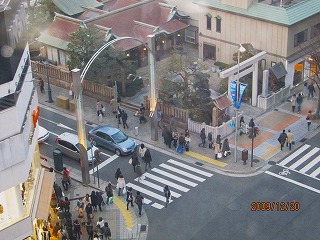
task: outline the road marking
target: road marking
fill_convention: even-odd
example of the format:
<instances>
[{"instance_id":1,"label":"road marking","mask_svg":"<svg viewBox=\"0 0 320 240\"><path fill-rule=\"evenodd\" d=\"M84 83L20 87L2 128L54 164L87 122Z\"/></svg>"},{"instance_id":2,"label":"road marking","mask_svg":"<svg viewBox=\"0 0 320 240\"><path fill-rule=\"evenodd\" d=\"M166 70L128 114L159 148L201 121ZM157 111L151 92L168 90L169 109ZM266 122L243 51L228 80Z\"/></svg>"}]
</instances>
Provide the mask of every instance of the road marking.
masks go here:
<instances>
[{"instance_id":1,"label":"road marking","mask_svg":"<svg viewBox=\"0 0 320 240\"><path fill-rule=\"evenodd\" d=\"M172 182L156 176L147 172L143 174L144 176L152 179L159 182L164 183L162 184L167 185L183 192L188 192L190 189L184 187L177 184L173 183Z\"/></svg>"},{"instance_id":2,"label":"road marking","mask_svg":"<svg viewBox=\"0 0 320 240\"><path fill-rule=\"evenodd\" d=\"M136 185L131 183L129 183L125 186L130 187L131 187L135 190L145 194L163 202L166 202L166 198L163 196L155 193L151 191Z\"/></svg>"},{"instance_id":3,"label":"road marking","mask_svg":"<svg viewBox=\"0 0 320 240\"><path fill-rule=\"evenodd\" d=\"M181 170L174 167L172 167L166 164L160 164L160 166L167 169L180 174L193 179L201 182L203 182L207 179L202 178L186 172Z\"/></svg>"},{"instance_id":4,"label":"road marking","mask_svg":"<svg viewBox=\"0 0 320 240\"><path fill-rule=\"evenodd\" d=\"M286 181L294 184L307 189L313 191L317 193L320 193L320 190L317 189L301 183L297 181L290 179L286 177L281 176L277 174L267 171L265 173L267 174L275 177Z\"/></svg>"},{"instance_id":5,"label":"road marking","mask_svg":"<svg viewBox=\"0 0 320 240\"><path fill-rule=\"evenodd\" d=\"M157 208L158 209L162 209L164 206L160 204L156 203L154 203L150 206Z\"/></svg>"},{"instance_id":6,"label":"road marking","mask_svg":"<svg viewBox=\"0 0 320 240\"><path fill-rule=\"evenodd\" d=\"M302 157L297 161L293 164L287 167L294 169L304 162L304 161L308 160L311 156L317 153L320 149L316 147L312 149L312 150Z\"/></svg>"},{"instance_id":7,"label":"road marking","mask_svg":"<svg viewBox=\"0 0 320 240\"><path fill-rule=\"evenodd\" d=\"M284 166L291 161L296 157L302 153L304 151L310 147L310 145L306 144L300 148L292 154L290 155L278 164L276 165Z\"/></svg>"},{"instance_id":8,"label":"road marking","mask_svg":"<svg viewBox=\"0 0 320 240\"><path fill-rule=\"evenodd\" d=\"M126 204L126 203L122 201L119 197L115 196L114 197L114 204L117 206L121 213L124 219L126 224L126 228L128 229L132 229L134 226L134 222L133 217L131 213L131 211L127 211Z\"/></svg>"},{"instance_id":9,"label":"road marking","mask_svg":"<svg viewBox=\"0 0 320 240\"><path fill-rule=\"evenodd\" d=\"M195 152L189 151L190 152L185 152L183 153L189 156L193 157L206 162L216 165L220 167L224 167L227 166L227 163L221 161L215 160L214 159L200 154Z\"/></svg>"},{"instance_id":10,"label":"road marking","mask_svg":"<svg viewBox=\"0 0 320 240\"><path fill-rule=\"evenodd\" d=\"M193 187L196 187L198 184L195 183L179 177L175 175L171 174L157 168L152 168L151 170L165 176L173 179L180 182Z\"/></svg>"},{"instance_id":11,"label":"road marking","mask_svg":"<svg viewBox=\"0 0 320 240\"><path fill-rule=\"evenodd\" d=\"M206 172L196 168L190 166L174 160L170 159L169 158L168 162L173 164L184 168L197 173L208 177L212 177L213 175L214 174L208 173Z\"/></svg>"},{"instance_id":12,"label":"road marking","mask_svg":"<svg viewBox=\"0 0 320 240\"><path fill-rule=\"evenodd\" d=\"M53 135L57 137L59 135L50 131L47 131L52 135Z\"/></svg>"},{"instance_id":13,"label":"road marking","mask_svg":"<svg viewBox=\"0 0 320 240\"><path fill-rule=\"evenodd\" d=\"M100 164L98 165L98 169L100 169L104 167L108 164L110 163L119 157L119 156L115 154L116 155L111 156L111 157L104 161ZM89 174L93 174L95 171L96 173L97 167L95 167L89 171Z\"/></svg>"},{"instance_id":14,"label":"road marking","mask_svg":"<svg viewBox=\"0 0 320 240\"><path fill-rule=\"evenodd\" d=\"M134 180L137 181L140 183L147 186L157 190L161 192L163 192L163 186L160 186L150 182L146 180L140 180L140 182L136 179ZM172 196L176 198L178 198L182 195L180 194L170 190Z\"/></svg>"},{"instance_id":15,"label":"road marking","mask_svg":"<svg viewBox=\"0 0 320 240\"><path fill-rule=\"evenodd\" d=\"M310 169L314 166L319 162L320 162L320 156L318 156L313 160L300 170L300 172L304 173Z\"/></svg>"},{"instance_id":16,"label":"road marking","mask_svg":"<svg viewBox=\"0 0 320 240\"><path fill-rule=\"evenodd\" d=\"M320 174L320 167L318 168L313 172L309 175L312 177L315 177Z\"/></svg>"},{"instance_id":17,"label":"road marking","mask_svg":"<svg viewBox=\"0 0 320 240\"><path fill-rule=\"evenodd\" d=\"M73 129L63 124L59 123L58 122L57 126L63 128L73 131L78 132L74 130Z\"/></svg>"},{"instance_id":18,"label":"road marking","mask_svg":"<svg viewBox=\"0 0 320 240\"><path fill-rule=\"evenodd\" d=\"M145 204L150 204L152 201L147 198L144 197L143 202Z\"/></svg>"},{"instance_id":19,"label":"road marking","mask_svg":"<svg viewBox=\"0 0 320 240\"><path fill-rule=\"evenodd\" d=\"M100 152L100 154L110 157L111 157L114 155L110 155L106 153L102 152Z\"/></svg>"}]
</instances>

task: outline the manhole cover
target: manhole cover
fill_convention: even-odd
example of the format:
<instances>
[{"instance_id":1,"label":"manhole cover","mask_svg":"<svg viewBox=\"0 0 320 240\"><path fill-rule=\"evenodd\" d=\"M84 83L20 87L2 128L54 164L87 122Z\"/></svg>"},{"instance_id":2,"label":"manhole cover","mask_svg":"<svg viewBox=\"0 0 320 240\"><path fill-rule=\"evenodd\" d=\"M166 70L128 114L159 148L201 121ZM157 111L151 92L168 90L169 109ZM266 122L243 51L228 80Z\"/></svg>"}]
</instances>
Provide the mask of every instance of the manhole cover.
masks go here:
<instances>
[{"instance_id":1,"label":"manhole cover","mask_svg":"<svg viewBox=\"0 0 320 240\"><path fill-rule=\"evenodd\" d=\"M261 161L257 159L253 159L253 162L256 163L260 162Z\"/></svg>"},{"instance_id":2,"label":"manhole cover","mask_svg":"<svg viewBox=\"0 0 320 240\"><path fill-rule=\"evenodd\" d=\"M92 125L94 123L87 121L87 125Z\"/></svg>"},{"instance_id":3,"label":"manhole cover","mask_svg":"<svg viewBox=\"0 0 320 240\"><path fill-rule=\"evenodd\" d=\"M268 161L268 164L271 165L276 165L276 162L272 161Z\"/></svg>"},{"instance_id":4,"label":"manhole cover","mask_svg":"<svg viewBox=\"0 0 320 240\"><path fill-rule=\"evenodd\" d=\"M196 165L203 166L203 164L199 162L195 162Z\"/></svg>"},{"instance_id":5,"label":"manhole cover","mask_svg":"<svg viewBox=\"0 0 320 240\"><path fill-rule=\"evenodd\" d=\"M233 211L238 210L241 208L241 204L237 202L233 202L229 204L228 207L229 209Z\"/></svg>"},{"instance_id":6,"label":"manhole cover","mask_svg":"<svg viewBox=\"0 0 320 240\"><path fill-rule=\"evenodd\" d=\"M307 140L307 138L303 138L299 141L302 142L303 142Z\"/></svg>"},{"instance_id":7,"label":"manhole cover","mask_svg":"<svg viewBox=\"0 0 320 240\"><path fill-rule=\"evenodd\" d=\"M278 109L274 109L274 111L278 111Z\"/></svg>"},{"instance_id":8,"label":"manhole cover","mask_svg":"<svg viewBox=\"0 0 320 240\"><path fill-rule=\"evenodd\" d=\"M145 232L147 228L147 226L145 225L141 225L140 231L143 232Z\"/></svg>"}]
</instances>

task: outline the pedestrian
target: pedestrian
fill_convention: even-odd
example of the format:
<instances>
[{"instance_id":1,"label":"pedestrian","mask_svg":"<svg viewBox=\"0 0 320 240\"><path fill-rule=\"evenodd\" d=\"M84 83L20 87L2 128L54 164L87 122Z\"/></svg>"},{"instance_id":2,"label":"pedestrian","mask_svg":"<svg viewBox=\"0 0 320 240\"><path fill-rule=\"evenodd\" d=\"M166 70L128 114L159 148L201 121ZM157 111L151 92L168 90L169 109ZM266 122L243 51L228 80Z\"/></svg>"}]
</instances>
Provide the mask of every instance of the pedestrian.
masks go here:
<instances>
[{"instance_id":1,"label":"pedestrian","mask_svg":"<svg viewBox=\"0 0 320 240\"><path fill-rule=\"evenodd\" d=\"M132 164L134 172L135 172L135 167L140 164L139 159L138 161L138 156L136 151L134 151L131 158L132 160Z\"/></svg>"},{"instance_id":2,"label":"pedestrian","mask_svg":"<svg viewBox=\"0 0 320 240\"><path fill-rule=\"evenodd\" d=\"M105 231L104 229L104 235L106 239L106 240L110 240L111 238L111 231L109 227L107 222L104 223L104 227Z\"/></svg>"},{"instance_id":3,"label":"pedestrian","mask_svg":"<svg viewBox=\"0 0 320 240\"><path fill-rule=\"evenodd\" d=\"M143 215L142 214L143 198L144 200L144 198L138 190L137 193L137 194L135 198L135 203L137 204L139 211L139 216Z\"/></svg>"},{"instance_id":4,"label":"pedestrian","mask_svg":"<svg viewBox=\"0 0 320 240\"><path fill-rule=\"evenodd\" d=\"M175 128L172 133L173 144L174 148L177 148L177 143L179 138L179 134L176 128Z\"/></svg>"},{"instance_id":5,"label":"pedestrian","mask_svg":"<svg viewBox=\"0 0 320 240\"><path fill-rule=\"evenodd\" d=\"M90 196L88 193L85 195L84 202L84 203L85 208L87 204L91 203Z\"/></svg>"},{"instance_id":6,"label":"pedestrian","mask_svg":"<svg viewBox=\"0 0 320 240\"><path fill-rule=\"evenodd\" d=\"M127 211L128 209L129 204L131 204L132 208L134 206L133 202L133 198L132 191L133 190L132 187L129 187L127 190L127 195L126 199L127 203Z\"/></svg>"},{"instance_id":7,"label":"pedestrian","mask_svg":"<svg viewBox=\"0 0 320 240\"><path fill-rule=\"evenodd\" d=\"M111 182L108 182L108 184L105 189L107 198L106 203L108 205L109 205L109 201L112 196L113 198L113 192Z\"/></svg>"},{"instance_id":8,"label":"pedestrian","mask_svg":"<svg viewBox=\"0 0 320 240\"><path fill-rule=\"evenodd\" d=\"M145 117L145 112L146 110L142 102L141 105L139 109L139 123L142 124L142 122L146 122L147 121Z\"/></svg>"},{"instance_id":9,"label":"pedestrian","mask_svg":"<svg viewBox=\"0 0 320 240\"><path fill-rule=\"evenodd\" d=\"M64 202L64 210L68 212L70 211L70 204L71 204L68 198L69 197L65 197Z\"/></svg>"},{"instance_id":10,"label":"pedestrian","mask_svg":"<svg viewBox=\"0 0 320 240\"><path fill-rule=\"evenodd\" d=\"M208 134L208 138L209 148L212 149L213 145L213 137L212 132L209 132Z\"/></svg>"},{"instance_id":11,"label":"pedestrian","mask_svg":"<svg viewBox=\"0 0 320 240\"><path fill-rule=\"evenodd\" d=\"M73 225L73 229L76 235L76 238L79 239L80 239L81 233L81 226L77 219L75 221L74 219Z\"/></svg>"},{"instance_id":12,"label":"pedestrian","mask_svg":"<svg viewBox=\"0 0 320 240\"><path fill-rule=\"evenodd\" d=\"M115 174L116 181L117 179L118 181L119 176L122 174L120 168L118 168Z\"/></svg>"},{"instance_id":13,"label":"pedestrian","mask_svg":"<svg viewBox=\"0 0 320 240\"><path fill-rule=\"evenodd\" d=\"M85 211L87 216L87 220L92 220L93 218L93 209L91 205L91 203L88 203L85 208Z\"/></svg>"},{"instance_id":14,"label":"pedestrian","mask_svg":"<svg viewBox=\"0 0 320 240\"><path fill-rule=\"evenodd\" d=\"M83 207L84 209L84 204L85 206L83 199L84 198L79 198L77 202L77 206L78 208Z\"/></svg>"},{"instance_id":15,"label":"pedestrian","mask_svg":"<svg viewBox=\"0 0 320 240\"><path fill-rule=\"evenodd\" d=\"M158 126L161 130L162 129L161 124L164 114L163 113L160 108L159 110L158 108L157 113L157 118Z\"/></svg>"},{"instance_id":16,"label":"pedestrian","mask_svg":"<svg viewBox=\"0 0 320 240\"><path fill-rule=\"evenodd\" d=\"M118 120L118 124L121 125L122 112L122 108L121 110L120 106L117 106L117 112L116 117Z\"/></svg>"},{"instance_id":17,"label":"pedestrian","mask_svg":"<svg viewBox=\"0 0 320 240\"><path fill-rule=\"evenodd\" d=\"M200 135L201 143L199 143L199 147L202 145L203 148L205 148L205 143L206 137L205 128L201 128L203 129L201 130Z\"/></svg>"},{"instance_id":18,"label":"pedestrian","mask_svg":"<svg viewBox=\"0 0 320 240\"><path fill-rule=\"evenodd\" d=\"M218 155L220 151L220 143L219 145L216 141L213 145L214 157L215 161L216 160L218 159Z\"/></svg>"},{"instance_id":19,"label":"pedestrian","mask_svg":"<svg viewBox=\"0 0 320 240\"><path fill-rule=\"evenodd\" d=\"M100 226L101 225L96 225L94 229L94 240L97 238L100 240L104 239L103 238L103 231Z\"/></svg>"},{"instance_id":20,"label":"pedestrian","mask_svg":"<svg viewBox=\"0 0 320 240\"><path fill-rule=\"evenodd\" d=\"M189 129L185 129L185 133L184 134L185 136L189 135L190 137L190 134Z\"/></svg>"},{"instance_id":21,"label":"pedestrian","mask_svg":"<svg viewBox=\"0 0 320 240\"><path fill-rule=\"evenodd\" d=\"M169 188L167 184L164 188L164 195L166 199L166 202L165 207L167 207L169 203L169 201L171 197L171 193Z\"/></svg>"},{"instance_id":22,"label":"pedestrian","mask_svg":"<svg viewBox=\"0 0 320 240\"><path fill-rule=\"evenodd\" d=\"M138 164L135 169L136 175L137 173L138 181L139 182L140 182L142 175L141 165L139 164Z\"/></svg>"},{"instance_id":23,"label":"pedestrian","mask_svg":"<svg viewBox=\"0 0 320 240\"><path fill-rule=\"evenodd\" d=\"M90 221L89 219L86 224L86 230L89 238L87 239L89 240L93 240L93 235L94 233L93 228L94 230L92 223L91 219Z\"/></svg>"},{"instance_id":24,"label":"pedestrian","mask_svg":"<svg viewBox=\"0 0 320 240\"><path fill-rule=\"evenodd\" d=\"M58 184L54 183L54 187L55 195L58 203L59 201L60 203L61 198L63 197L62 190L61 188Z\"/></svg>"},{"instance_id":25,"label":"pedestrian","mask_svg":"<svg viewBox=\"0 0 320 240\"><path fill-rule=\"evenodd\" d=\"M90 195L91 204L93 209L93 211L97 212L97 197L95 191L92 191Z\"/></svg>"},{"instance_id":26,"label":"pedestrian","mask_svg":"<svg viewBox=\"0 0 320 240\"><path fill-rule=\"evenodd\" d=\"M307 123L308 131L310 131L310 128L311 122L313 118L312 112L313 111L309 110L306 118Z\"/></svg>"},{"instance_id":27,"label":"pedestrian","mask_svg":"<svg viewBox=\"0 0 320 240\"><path fill-rule=\"evenodd\" d=\"M287 142L289 149L290 151L292 147L292 145L294 142L294 136L290 129L289 128L287 135Z\"/></svg>"},{"instance_id":28,"label":"pedestrian","mask_svg":"<svg viewBox=\"0 0 320 240\"><path fill-rule=\"evenodd\" d=\"M189 134L188 133L185 137L185 148L186 152L189 152L190 143L191 139Z\"/></svg>"},{"instance_id":29,"label":"pedestrian","mask_svg":"<svg viewBox=\"0 0 320 240\"><path fill-rule=\"evenodd\" d=\"M296 94L292 94L294 95L292 96L290 102L291 100L292 112L296 111L295 110L296 104Z\"/></svg>"},{"instance_id":30,"label":"pedestrian","mask_svg":"<svg viewBox=\"0 0 320 240\"><path fill-rule=\"evenodd\" d=\"M249 127L252 128L256 125L255 124L253 120L253 118L251 118L249 122Z\"/></svg>"},{"instance_id":31,"label":"pedestrian","mask_svg":"<svg viewBox=\"0 0 320 240\"><path fill-rule=\"evenodd\" d=\"M306 81L303 86L303 97L307 97L308 95L308 91L309 93L308 89L308 85Z\"/></svg>"},{"instance_id":32,"label":"pedestrian","mask_svg":"<svg viewBox=\"0 0 320 240\"><path fill-rule=\"evenodd\" d=\"M163 127L162 134L162 135L164 139L164 144L168 146L170 148L171 148L172 136L172 134L167 126L166 125Z\"/></svg>"},{"instance_id":33,"label":"pedestrian","mask_svg":"<svg viewBox=\"0 0 320 240\"><path fill-rule=\"evenodd\" d=\"M101 230L104 226L104 221L102 217L99 217L98 221L97 221L96 225L99 225Z\"/></svg>"},{"instance_id":34,"label":"pedestrian","mask_svg":"<svg viewBox=\"0 0 320 240\"><path fill-rule=\"evenodd\" d=\"M146 172L147 170L147 166L148 164L150 169L151 167L151 163L152 159L151 154L149 149L147 149L144 155L145 169Z\"/></svg>"},{"instance_id":35,"label":"pedestrian","mask_svg":"<svg viewBox=\"0 0 320 240\"><path fill-rule=\"evenodd\" d=\"M121 194L121 193L125 187L126 186L124 176L121 174L120 173L118 180L117 180L118 196L122 195Z\"/></svg>"},{"instance_id":36,"label":"pedestrian","mask_svg":"<svg viewBox=\"0 0 320 240\"><path fill-rule=\"evenodd\" d=\"M96 105L97 116L100 116L100 114L103 118L104 115L103 110L102 112L103 106L102 104L98 99Z\"/></svg>"},{"instance_id":37,"label":"pedestrian","mask_svg":"<svg viewBox=\"0 0 320 240\"><path fill-rule=\"evenodd\" d=\"M283 147L287 140L287 135L285 131L286 130L283 130L278 139L279 142L281 147L281 151L283 148Z\"/></svg>"},{"instance_id":38,"label":"pedestrian","mask_svg":"<svg viewBox=\"0 0 320 240\"><path fill-rule=\"evenodd\" d=\"M143 161L144 161L144 156L147 149L143 143L141 143L139 149L139 153Z\"/></svg>"},{"instance_id":39,"label":"pedestrian","mask_svg":"<svg viewBox=\"0 0 320 240\"><path fill-rule=\"evenodd\" d=\"M69 173L68 172L66 168L64 168L62 176L62 185L65 191L68 191L69 186L71 182Z\"/></svg>"},{"instance_id":40,"label":"pedestrian","mask_svg":"<svg viewBox=\"0 0 320 240\"><path fill-rule=\"evenodd\" d=\"M127 126L128 129L128 125L127 123L128 115L127 114L123 109L121 115L123 126L124 130Z\"/></svg>"},{"instance_id":41,"label":"pedestrian","mask_svg":"<svg viewBox=\"0 0 320 240\"><path fill-rule=\"evenodd\" d=\"M98 234L99 233L94 233L93 238L93 240L101 240Z\"/></svg>"},{"instance_id":42,"label":"pedestrian","mask_svg":"<svg viewBox=\"0 0 320 240\"><path fill-rule=\"evenodd\" d=\"M117 112L117 104L116 100L114 96L113 95L111 101L110 99L111 110L112 108L112 113L116 114Z\"/></svg>"},{"instance_id":43,"label":"pedestrian","mask_svg":"<svg viewBox=\"0 0 320 240\"><path fill-rule=\"evenodd\" d=\"M308 99L313 98L314 97L315 89L313 83L310 83L308 86Z\"/></svg>"},{"instance_id":44,"label":"pedestrian","mask_svg":"<svg viewBox=\"0 0 320 240\"><path fill-rule=\"evenodd\" d=\"M219 144L219 149L221 149L222 145L221 136L219 133L216 138L216 143Z\"/></svg>"},{"instance_id":45,"label":"pedestrian","mask_svg":"<svg viewBox=\"0 0 320 240\"><path fill-rule=\"evenodd\" d=\"M301 93L299 93L297 99L296 97L297 106L297 110L299 114L301 110L301 107L303 99L301 95Z\"/></svg>"},{"instance_id":46,"label":"pedestrian","mask_svg":"<svg viewBox=\"0 0 320 240\"><path fill-rule=\"evenodd\" d=\"M39 85L41 93L45 93L44 86L44 80L41 78L39 78Z\"/></svg>"},{"instance_id":47,"label":"pedestrian","mask_svg":"<svg viewBox=\"0 0 320 240\"><path fill-rule=\"evenodd\" d=\"M80 206L78 209L78 218L81 224L84 224L85 222L84 215L84 211L83 206Z\"/></svg>"},{"instance_id":48,"label":"pedestrian","mask_svg":"<svg viewBox=\"0 0 320 240\"><path fill-rule=\"evenodd\" d=\"M244 119L243 115L242 117L241 115L240 122L240 137L242 134L246 134L247 130L246 132L246 125Z\"/></svg>"},{"instance_id":49,"label":"pedestrian","mask_svg":"<svg viewBox=\"0 0 320 240\"><path fill-rule=\"evenodd\" d=\"M103 201L102 192L100 192L96 191L97 202L97 206L99 207L100 212L102 212L102 205Z\"/></svg>"},{"instance_id":50,"label":"pedestrian","mask_svg":"<svg viewBox=\"0 0 320 240\"><path fill-rule=\"evenodd\" d=\"M185 146L186 138L183 133L181 133L178 140L178 146L184 148ZM190 143L190 140L189 141Z\"/></svg>"},{"instance_id":51,"label":"pedestrian","mask_svg":"<svg viewBox=\"0 0 320 240\"><path fill-rule=\"evenodd\" d=\"M223 157L225 157L229 155L231 155L230 147L229 146L229 142L227 138L223 141L222 148Z\"/></svg>"}]
</instances>

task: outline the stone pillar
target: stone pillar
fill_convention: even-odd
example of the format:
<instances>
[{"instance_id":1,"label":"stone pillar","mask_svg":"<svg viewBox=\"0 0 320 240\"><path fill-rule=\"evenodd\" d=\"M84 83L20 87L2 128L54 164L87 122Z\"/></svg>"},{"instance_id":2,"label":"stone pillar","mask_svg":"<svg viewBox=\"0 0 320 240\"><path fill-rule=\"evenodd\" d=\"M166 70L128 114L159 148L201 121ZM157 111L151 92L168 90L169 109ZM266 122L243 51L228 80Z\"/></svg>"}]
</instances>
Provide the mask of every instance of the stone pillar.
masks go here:
<instances>
[{"instance_id":1,"label":"stone pillar","mask_svg":"<svg viewBox=\"0 0 320 240\"><path fill-rule=\"evenodd\" d=\"M212 112L212 126L214 127L218 126L218 111L217 107L213 107Z\"/></svg>"},{"instance_id":2,"label":"stone pillar","mask_svg":"<svg viewBox=\"0 0 320 240\"><path fill-rule=\"evenodd\" d=\"M253 70L252 77L253 75L252 84L252 106L257 106L257 102L258 88L258 62L257 62L253 64Z\"/></svg>"},{"instance_id":3,"label":"stone pillar","mask_svg":"<svg viewBox=\"0 0 320 240\"><path fill-rule=\"evenodd\" d=\"M262 97L267 97L268 93L268 86L269 74L269 70L264 70L263 73L263 78L262 93Z\"/></svg>"}]
</instances>

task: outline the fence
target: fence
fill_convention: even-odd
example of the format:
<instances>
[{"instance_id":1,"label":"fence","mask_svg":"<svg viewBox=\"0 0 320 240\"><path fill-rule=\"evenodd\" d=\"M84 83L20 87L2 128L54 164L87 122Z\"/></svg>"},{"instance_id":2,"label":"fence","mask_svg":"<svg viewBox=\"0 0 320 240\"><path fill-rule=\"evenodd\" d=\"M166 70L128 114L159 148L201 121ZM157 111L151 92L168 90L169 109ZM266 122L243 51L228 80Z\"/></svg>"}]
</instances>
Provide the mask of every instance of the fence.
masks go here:
<instances>
[{"instance_id":1,"label":"fence","mask_svg":"<svg viewBox=\"0 0 320 240\"><path fill-rule=\"evenodd\" d=\"M263 109L266 110L270 109L271 108L277 104L282 102L283 100L287 99L290 95L290 86L284 88L282 88L277 92L272 94L271 96L265 97L264 97L260 95L258 97L258 107Z\"/></svg>"}]
</instances>

